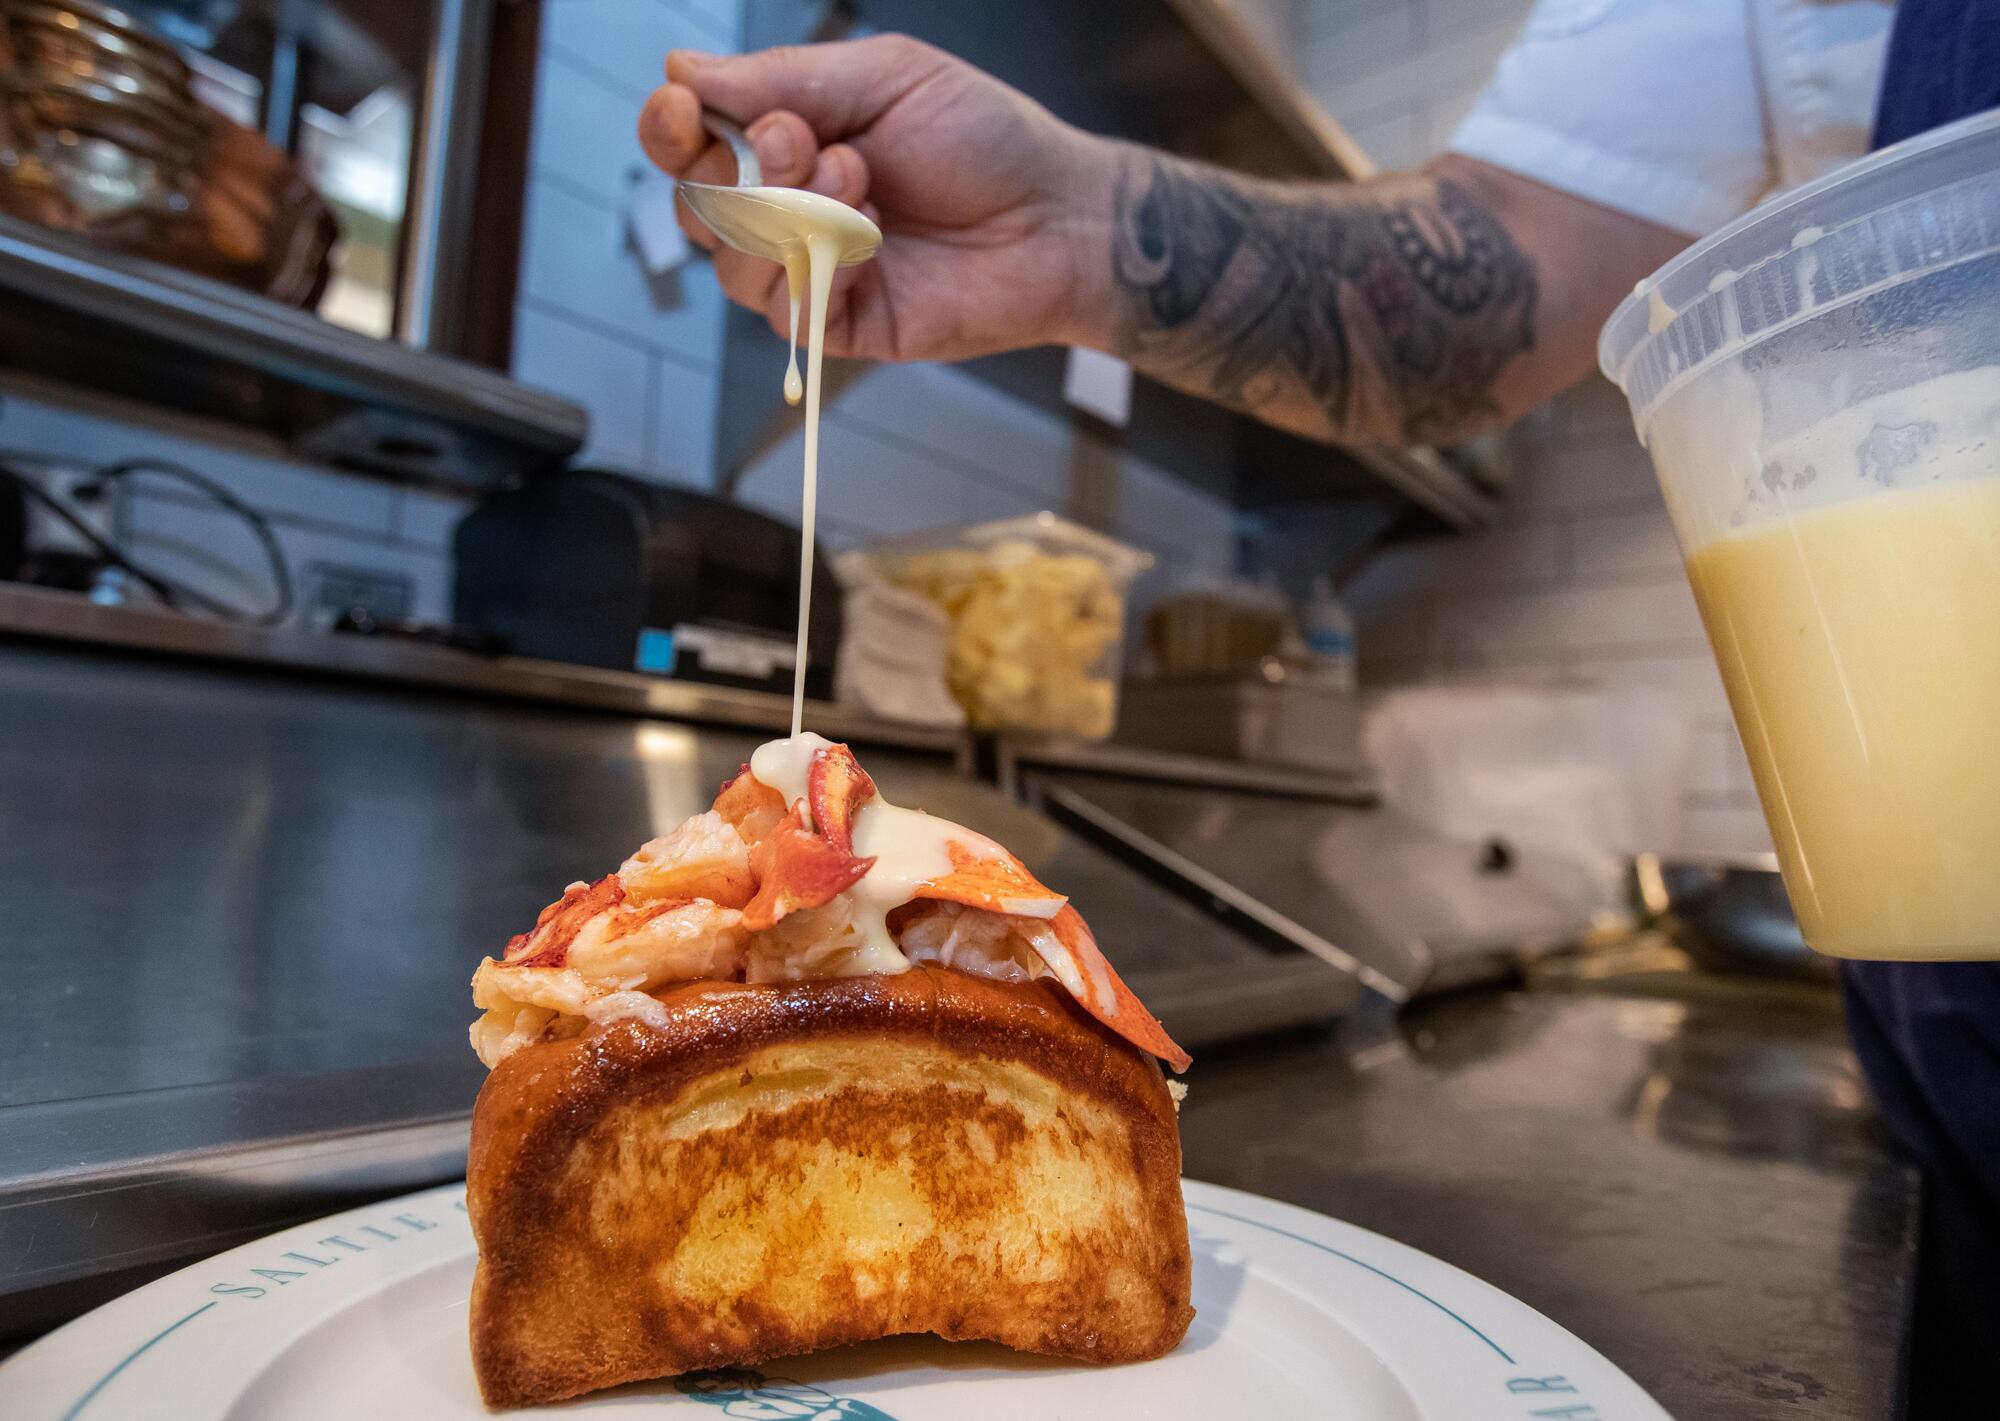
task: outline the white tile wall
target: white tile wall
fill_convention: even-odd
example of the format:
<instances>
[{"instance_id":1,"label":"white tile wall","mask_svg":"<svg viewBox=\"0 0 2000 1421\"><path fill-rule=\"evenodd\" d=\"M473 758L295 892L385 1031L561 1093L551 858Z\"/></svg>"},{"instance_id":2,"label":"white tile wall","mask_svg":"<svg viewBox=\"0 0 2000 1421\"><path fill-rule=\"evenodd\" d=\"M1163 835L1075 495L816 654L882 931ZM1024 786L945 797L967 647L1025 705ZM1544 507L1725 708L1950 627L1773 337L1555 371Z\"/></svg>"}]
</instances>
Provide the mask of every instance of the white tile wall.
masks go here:
<instances>
[{"instance_id":1,"label":"white tile wall","mask_svg":"<svg viewBox=\"0 0 2000 1421\"><path fill-rule=\"evenodd\" d=\"M1084 426L1030 405L948 365L871 366L852 373L829 403L823 426L821 517L860 536L913 531L961 521L981 521L1052 509L1146 549L1177 569L1223 575L1235 565L1235 515L1227 506L1118 449ZM784 517L796 516L802 439L796 431L757 460L738 486L744 499Z\"/></svg>"},{"instance_id":2,"label":"white tile wall","mask_svg":"<svg viewBox=\"0 0 2000 1421\"><path fill-rule=\"evenodd\" d=\"M449 531L462 511L462 502L341 474L292 459L273 441L218 424L27 381L9 380L0 403L0 451L48 464L85 469L137 458L165 458L212 478L268 517L304 596L310 568L320 563L408 579L417 616L442 617L449 611ZM257 610L269 604L271 586L261 547L239 519L162 476L147 475L131 481L123 526L141 563L235 605Z\"/></svg>"},{"instance_id":3,"label":"white tile wall","mask_svg":"<svg viewBox=\"0 0 2000 1421\"><path fill-rule=\"evenodd\" d=\"M688 48L727 53L736 49L742 0L547 0L542 13L541 45L576 65L595 71L603 80L636 102L664 82L664 58L671 49Z\"/></svg>"},{"instance_id":4,"label":"white tile wall","mask_svg":"<svg viewBox=\"0 0 2000 1421\"><path fill-rule=\"evenodd\" d=\"M845 384L837 401L842 418L885 439L915 442L937 457L964 464L981 482L1002 484L1024 495L1038 507L1066 507L1069 465L1077 436L1072 424L946 365L917 364L864 367Z\"/></svg>"},{"instance_id":5,"label":"white tile wall","mask_svg":"<svg viewBox=\"0 0 2000 1421\"><path fill-rule=\"evenodd\" d=\"M1351 588L1359 625L1364 680L1377 686L1472 674L1533 681L1557 678L1614 688L1643 687L1668 697L1687 717L1697 736L1693 770L1682 799L1679 849L1695 852L1761 851L1769 846L1747 765L1681 568L1669 521L1616 391L1598 381L1553 402L1510 435L1509 456L1518 478L1506 522L1475 535L1391 550L1372 561Z\"/></svg>"},{"instance_id":6,"label":"white tile wall","mask_svg":"<svg viewBox=\"0 0 2000 1421\"><path fill-rule=\"evenodd\" d=\"M1543 522L1503 527L1473 539L1444 542L1425 542L1392 549L1372 558L1349 589L1349 595L1359 602L1378 603L1421 593L1431 596L1493 592L1521 592L1553 587L1563 577L1564 528L1555 522Z\"/></svg>"},{"instance_id":7,"label":"white tile wall","mask_svg":"<svg viewBox=\"0 0 2000 1421\"><path fill-rule=\"evenodd\" d=\"M658 279L648 278L630 244L623 210L538 169L526 195L520 299L654 350L671 350L712 370L719 361L724 299L705 258L699 257ZM517 346L517 363L526 354Z\"/></svg>"},{"instance_id":8,"label":"white tile wall","mask_svg":"<svg viewBox=\"0 0 2000 1421\"><path fill-rule=\"evenodd\" d=\"M905 444L891 443L846 421L837 410L824 412L821 426L819 506L823 517L836 524L889 536L966 520L973 515L973 478L963 468L931 458ZM738 494L746 503L795 522L800 505L804 434L797 429L752 464L738 483Z\"/></svg>"},{"instance_id":9,"label":"white tile wall","mask_svg":"<svg viewBox=\"0 0 2000 1421\"><path fill-rule=\"evenodd\" d=\"M1769 847L1747 766L1682 573L1672 531L1645 452L1635 441L1623 397L1605 381L1593 380L1522 421L1507 437L1506 454L1516 479L1501 525L1469 538L1396 549L1377 557L1349 589L1359 622L1364 678L1378 686L1474 673L1529 680L1583 680L1611 687L1642 686L1672 698L1696 729L1696 755L1681 812L1683 849L1724 853ZM1441 152L1534 0L1295 0L1294 69L1382 166L1417 164Z\"/></svg>"},{"instance_id":10,"label":"white tile wall","mask_svg":"<svg viewBox=\"0 0 2000 1421\"><path fill-rule=\"evenodd\" d=\"M397 531L398 541L415 547L436 550L449 550L456 526L467 510L469 500L410 489L403 494Z\"/></svg>"},{"instance_id":11,"label":"white tile wall","mask_svg":"<svg viewBox=\"0 0 2000 1421\"><path fill-rule=\"evenodd\" d=\"M524 302L516 311L514 375L523 382L550 390L583 404L590 414L590 437L582 457L590 461L619 467L642 468L649 460L648 420L653 353L637 342L588 327L536 304Z\"/></svg>"},{"instance_id":12,"label":"white tile wall","mask_svg":"<svg viewBox=\"0 0 2000 1421\"><path fill-rule=\"evenodd\" d=\"M1155 553L1164 563L1188 573L1227 574L1234 564L1234 516L1227 508L1141 461L1120 457L1114 462L1117 473L1115 496L1106 531Z\"/></svg>"},{"instance_id":13,"label":"white tile wall","mask_svg":"<svg viewBox=\"0 0 2000 1421\"><path fill-rule=\"evenodd\" d=\"M215 508L155 495L135 496L128 508L129 545L134 558L150 569L249 611L271 606L272 584L260 543L239 519ZM410 615L427 620L449 616L451 575L449 557L437 549L355 537L274 519L273 530L285 556L303 609L316 568L323 565L403 578L411 587Z\"/></svg>"},{"instance_id":14,"label":"white tile wall","mask_svg":"<svg viewBox=\"0 0 2000 1421\"><path fill-rule=\"evenodd\" d=\"M716 478L714 443L725 302L705 258L698 255L662 278L646 275L631 246L626 215L630 183L646 162L636 138L636 120L643 98L663 80L664 56L674 47L733 50L741 19L741 0L552 0L545 6L531 149L515 339L515 375L578 400L592 412L592 435L586 459L664 481L711 488Z\"/></svg>"},{"instance_id":15,"label":"white tile wall","mask_svg":"<svg viewBox=\"0 0 2000 1421\"><path fill-rule=\"evenodd\" d=\"M1575 658L1575 664L1595 683L1611 687L1644 687L1667 696L1696 724L1728 721L1730 714L1724 690L1705 642L1679 650L1661 651L1622 646L1597 650L1588 656ZM1742 767L1747 785L1748 765Z\"/></svg>"},{"instance_id":16,"label":"white tile wall","mask_svg":"<svg viewBox=\"0 0 2000 1421\"><path fill-rule=\"evenodd\" d=\"M1647 452L1637 443L1628 424L1622 435L1607 437L1519 431L1509 441L1509 462L1520 476L1508 499L1505 516L1513 520L1532 520L1577 513L1581 511L1649 513L1662 506Z\"/></svg>"},{"instance_id":17,"label":"white tile wall","mask_svg":"<svg viewBox=\"0 0 2000 1421\"><path fill-rule=\"evenodd\" d=\"M1659 505L1646 505L1623 511L1578 512L1568 522L1572 574L1579 582L1641 574L1680 575L1681 559L1672 528Z\"/></svg>"},{"instance_id":18,"label":"white tile wall","mask_svg":"<svg viewBox=\"0 0 2000 1421\"><path fill-rule=\"evenodd\" d=\"M1026 496L1012 486L995 481L974 483L971 487L968 518L977 523L1016 517L1038 511L1046 505L1046 501Z\"/></svg>"},{"instance_id":19,"label":"white tile wall","mask_svg":"<svg viewBox=\"0 0 2000 1421\"><path fill-rule=\"evenodd\" d=\"M1711 721L1698 722L1696 729L1689 794L1704 801L1727 801L1740 791L1747 768L1743 748L1731 721Z\"/></svg>"},{"instance_id":20,"label":"white tile wall","mask_svg":"<svg viewBox=\"0 0 2000 1421\"><path fill-rule=\"evenodd\" d=\"M714 415L721 384L712 372L662 353L652 361L650 385L651 428L649 432L647 468L652 477L705 490L714 486L716 424Z\"/></svg>"},{"instance_id":21,"label":"white tile wall","mask_svg":"<svg viewBox=\"0 0 2000 1421\"><path fill-rule=\"evenodd\" d=\"M1711 854L1766 853L1772 851L1769 830L1752 794L1721 803L1691 799L1682 806L1681 849L1688 853Z\"/></svg>"},{"instance_id":22,"label":"white tile wall","mask_svg":"<svg viewBox=\"0 0 2000 1421\"><path fill-rule=\"evenodd\" d=\"M556 178L612 207L619 206L633 172L642 170L646 160L637 136L638 100L605 78L601 72L546 46L539 57L529 159L532 173ZM652 3L648 0L627 0L631 3Z\"/></svg>"},{"instance_id":23,"label":"white tile wall","mask_svg":"<svg viewBox=\"0 0 2000 1421\"><path fill-rule=\"evenodd\" d=\"M1524 594L1481 594L1444 604L1439 610L1438 635L1449 642L1474 648L1495 663L1514 655L1539 656L1561 653L1575 662L1581 657L1637 651L1675 652L1703 645L1700 621L1684 578L1676 572L1640 581L1563 587L1552 591Z\"/></svg>"},{"instance_id":24,"label":"white tile wall","mask_svg":"<svg viewBox=\"0 0 2000 1421\"><path fill-rule=\"evenodd\" d=\"M255 508L296 521L373 538L389 537L393 530L400 493L389 486L346 477L287 457L275 441L242 434L199 420L178 418L118 402L30 384L13 382L0 406L0 449L83 467L95 467L135 458L158 458L181 464L220 482Z\"/></svg>"}]
</instances>

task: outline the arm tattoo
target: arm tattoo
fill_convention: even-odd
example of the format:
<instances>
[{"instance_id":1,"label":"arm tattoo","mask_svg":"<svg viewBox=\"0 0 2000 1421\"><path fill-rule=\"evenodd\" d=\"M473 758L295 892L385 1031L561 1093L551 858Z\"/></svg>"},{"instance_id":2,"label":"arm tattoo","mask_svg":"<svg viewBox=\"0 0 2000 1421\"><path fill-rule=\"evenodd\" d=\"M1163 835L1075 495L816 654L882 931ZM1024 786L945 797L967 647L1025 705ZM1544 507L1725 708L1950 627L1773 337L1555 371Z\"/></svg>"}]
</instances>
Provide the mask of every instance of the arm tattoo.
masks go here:
<instances>
[{"instance_id":1,"label":"arm tattoo","mask_svg":"<svg viewBox=\"0 0 2000 1421\"><path fill-rule=\"evenodd\" d=\"M1112 272L1122 299L1121 353L1167 381L1304 432L1340 442L1419 442L1460 436L1499 417L1492 386L1507 361L1531 348L1537 289L1535 267L1483 202L1459 183L1417 178L1344 191L1250 180L1155 153L1134 153L1125 162L1116 190Z\"/></svg>"}]
</instances>

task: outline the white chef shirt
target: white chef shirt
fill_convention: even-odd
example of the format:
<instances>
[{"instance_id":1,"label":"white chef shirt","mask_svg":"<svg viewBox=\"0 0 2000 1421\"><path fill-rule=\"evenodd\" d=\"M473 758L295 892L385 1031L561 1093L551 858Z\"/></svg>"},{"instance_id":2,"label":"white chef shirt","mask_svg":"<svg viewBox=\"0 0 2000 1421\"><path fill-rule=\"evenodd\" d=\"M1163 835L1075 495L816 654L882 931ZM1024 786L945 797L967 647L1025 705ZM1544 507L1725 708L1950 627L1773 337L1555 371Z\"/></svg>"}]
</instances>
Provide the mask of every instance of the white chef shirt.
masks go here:
<instances>
[{"instance_id":1,"label":"white chef shirt","mask_svg":"<svg viewBox=\"0 0 2000 1421\"><path fill-rule=\"evenodd\" d=\"M1521 34L1450 144L1451 149L1681 232L1697 235L1716 229L1774 192L1787 190L1867 152L1892 18L1891 0L1539 0Z\"/></svg>"}]
</instances>

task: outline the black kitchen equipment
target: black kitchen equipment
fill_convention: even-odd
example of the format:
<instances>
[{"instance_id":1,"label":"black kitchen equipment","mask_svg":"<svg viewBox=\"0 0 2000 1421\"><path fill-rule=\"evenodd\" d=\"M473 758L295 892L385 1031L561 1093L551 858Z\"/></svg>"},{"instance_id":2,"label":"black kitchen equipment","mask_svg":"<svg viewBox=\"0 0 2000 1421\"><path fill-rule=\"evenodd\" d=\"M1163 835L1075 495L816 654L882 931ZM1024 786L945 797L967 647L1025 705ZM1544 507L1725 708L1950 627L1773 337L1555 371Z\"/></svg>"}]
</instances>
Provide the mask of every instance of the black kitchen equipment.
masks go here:
<instances>
[{"instance_id":1,"label":"black kitchen equipment","mask_svg":"<svg viewBox=\"0 0 2000 1421\"><path fill-rule=\"evenodd\" d=\"M1803 939L1774 858L1768 855L1669 860L1642 854L1633 866L1640 900L1670 932L1675 942L1706 969L1729 974L1820 980L1832 979L1833 961L1813 952Z\"/></svg>"},{"instance_id":2,"label":"black kitchen equipment","mask_svg":"<svg viewBox=\"0 0 2000 1421\"><path fill-rule=\"evenodd\" d=\"M27 510L26 495L17 482L0 475L0 580L14 579L18 575L26 555Z\"/></svg>"},{"instance_id":3,"label":"black kitchen equipment","mask_svg":"<svg viewBox=\"0 0 2000 1421\"><path fill-rule=\"evenodd\" d=\"M757 689L789 690L793 673L800 535L797 529L762 513L701 492L664 486L606 471L576 469L481 498L455 532L455 622L499 638L513 654ZM823 555L816 558L806 692L817 698L830 697L841 626L841 593Z\"/></svg>"}]
</instances>

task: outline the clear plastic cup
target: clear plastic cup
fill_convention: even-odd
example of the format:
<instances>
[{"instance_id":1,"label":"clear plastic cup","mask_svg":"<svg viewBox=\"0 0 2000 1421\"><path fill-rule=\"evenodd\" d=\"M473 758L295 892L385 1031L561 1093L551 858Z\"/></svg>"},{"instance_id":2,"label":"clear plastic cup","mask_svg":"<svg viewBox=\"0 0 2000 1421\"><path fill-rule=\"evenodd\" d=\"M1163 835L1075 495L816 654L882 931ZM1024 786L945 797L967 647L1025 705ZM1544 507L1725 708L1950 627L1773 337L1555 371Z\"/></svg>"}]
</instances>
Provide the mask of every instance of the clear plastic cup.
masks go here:
<instances>
[{"instance_id":1,"label":"clear plastic cup","mask_svg":"<svg viewBox=\"0 0 2000 1421\"><path fill-rule=\"evenodd\" d=\"M1884 151L1750 214L1668 264L1621 305L1601 336L1600 364L1629 397L1639 438L1649 447L1805 937L1824 954L1877 959L2000 959L2000 112L1957 123Z\"/></svg>"}]
</instances>

